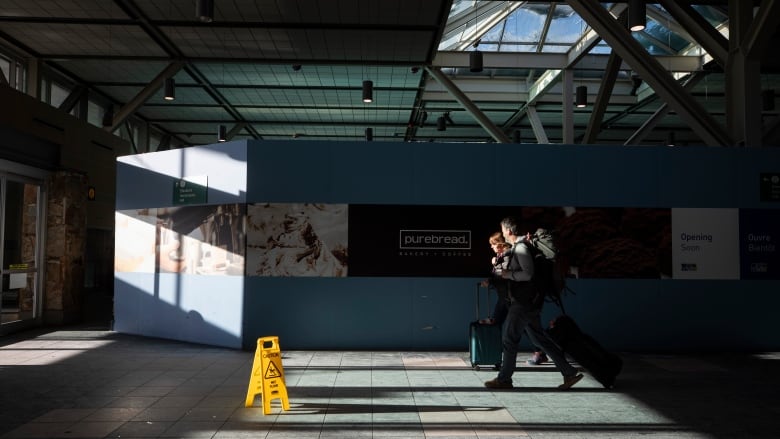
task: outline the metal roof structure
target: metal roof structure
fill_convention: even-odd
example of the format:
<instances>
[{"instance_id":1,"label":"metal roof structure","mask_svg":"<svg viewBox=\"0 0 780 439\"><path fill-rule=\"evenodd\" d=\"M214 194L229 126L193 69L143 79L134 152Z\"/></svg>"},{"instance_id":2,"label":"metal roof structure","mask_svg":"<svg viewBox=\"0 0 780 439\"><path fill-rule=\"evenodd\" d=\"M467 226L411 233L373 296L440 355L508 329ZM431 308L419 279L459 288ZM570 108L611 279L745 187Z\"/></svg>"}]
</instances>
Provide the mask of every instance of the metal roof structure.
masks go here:
<instances>
[{"instance_id":1,"label":"metal roof structure","mask_svg":"<svg viewBox=\"0 0 780 439\"><path fill-rule=\"evenodd\" d=\"M374 140L396 142L500 142L658 145L666 143L721 146L772 143L777 136L773 90L778 88L777 62L770 57L780 16L777 1L662 1L652 2L437 0L102 0L6 0L0 3L0 46L35 65L33 70L54 75L69 89L68 103L85 93L100 97L114 107L108 130L116 131L133 118L166 139L148 149L214 143L221 124L230 139L363 141L369 127ZM625 27L632 8L640 8L647 24L643 31L633 33ZM175 101L164 100L164 85L169 77L175 81ZM587 89L587 105L579 109L573 105L578 87ZM362 101L363 81L371 81L373 102ZM482 71L471 70L472 51L482 58ZM201 19L198 10L212 6L211 21Z\"/></svg>"}]
</instances>

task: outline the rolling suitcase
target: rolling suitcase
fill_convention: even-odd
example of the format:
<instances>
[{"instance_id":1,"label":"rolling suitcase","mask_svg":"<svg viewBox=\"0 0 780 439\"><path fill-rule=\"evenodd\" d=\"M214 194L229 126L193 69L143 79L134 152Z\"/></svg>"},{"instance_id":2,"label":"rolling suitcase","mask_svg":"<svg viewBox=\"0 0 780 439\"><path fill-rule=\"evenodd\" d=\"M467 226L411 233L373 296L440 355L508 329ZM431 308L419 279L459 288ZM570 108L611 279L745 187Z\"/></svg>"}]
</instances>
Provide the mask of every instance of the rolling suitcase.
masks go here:
<instances>
[{"instance_id":1,"label":"rolling suitcase","mask_svg":"<svg viewBox=\"0 0 780 439\"><path fill-rule=\"evenodd\" d=\"M584 368L598 381L606 388L612 388L616 379L622 368L623 362L619 356L607 350L589 335L581 331L572 318L564 314L554 319L546 331L556 344L568 355Z\"/></svg>"},{"instance_id":2,"label":"rolling suitcase","mask_svg":"<svg viewBox=\"0 0 780 439\"><path fill-rule=\"evenodd\" d=\"M480 370L481 366L489 366L496 370L500 365L502 357L502 333L500 325L492 324L484 324L479 322L482 314L480 313L481 291L482 287L477 282L476 301L476 320L469 323L469 349L471 366L476 370ZM490 288L483 288L487 291L486 296L486 301L488 309L490 308Z\"/></svg>"}]
</instances>

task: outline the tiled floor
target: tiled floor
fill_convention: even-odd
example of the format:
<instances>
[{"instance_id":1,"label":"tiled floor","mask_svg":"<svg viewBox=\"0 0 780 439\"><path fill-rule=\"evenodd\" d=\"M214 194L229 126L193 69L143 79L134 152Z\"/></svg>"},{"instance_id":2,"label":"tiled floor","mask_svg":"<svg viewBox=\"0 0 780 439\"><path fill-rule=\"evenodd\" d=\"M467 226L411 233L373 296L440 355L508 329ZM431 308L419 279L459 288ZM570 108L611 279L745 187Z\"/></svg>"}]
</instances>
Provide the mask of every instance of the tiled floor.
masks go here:
<instances>
[{"instance_id":1,"label":"tiled floor","mask_svg":"<svg viewBox=\"0 0 780 439\"><path fill-rule=\"evenodd\" d=\"M489 391L481 384L496 372L470 369L467 352L382 352L284 351L284 341L280 339L290 410L285 412L276 400L271 414L264 416L260 396L250 408L243 407L255 353L118 334L103 330L82 329L35 331L0 337L0 438L355 438L359 437L402 438L602 438L664 437L707 438L780 437L780 354L682 356L622 354L626 364L615 388L607 391L589 376L568 392L555 389L562 378L551 366L521 367L516 376L514 391Z\"/></svg>"}]
</instances>

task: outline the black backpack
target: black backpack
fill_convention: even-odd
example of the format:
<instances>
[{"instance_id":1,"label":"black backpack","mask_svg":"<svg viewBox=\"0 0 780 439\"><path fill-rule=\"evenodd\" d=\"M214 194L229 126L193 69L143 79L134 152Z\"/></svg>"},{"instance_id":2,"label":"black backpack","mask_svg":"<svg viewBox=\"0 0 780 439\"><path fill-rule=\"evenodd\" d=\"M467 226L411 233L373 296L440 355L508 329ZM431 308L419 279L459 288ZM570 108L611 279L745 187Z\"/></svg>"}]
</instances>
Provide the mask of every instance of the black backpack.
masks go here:
<instances>
[{"instance_id":1,"label":"black backpack","mask_svg":"<svg viewBox=\"0 0 780 439\"><path fill-rule=\"evenodd\" d=\"M562 296L568 291L572 291L566 285L566 278L569 268L563 257L559 253L554 241L553 233L548 230L540 228L532 235L527 243L534 261L534 274L532 282L540 294L539 303L543 300L554 303L563 310Z\"/></svg>"}]
</instances>

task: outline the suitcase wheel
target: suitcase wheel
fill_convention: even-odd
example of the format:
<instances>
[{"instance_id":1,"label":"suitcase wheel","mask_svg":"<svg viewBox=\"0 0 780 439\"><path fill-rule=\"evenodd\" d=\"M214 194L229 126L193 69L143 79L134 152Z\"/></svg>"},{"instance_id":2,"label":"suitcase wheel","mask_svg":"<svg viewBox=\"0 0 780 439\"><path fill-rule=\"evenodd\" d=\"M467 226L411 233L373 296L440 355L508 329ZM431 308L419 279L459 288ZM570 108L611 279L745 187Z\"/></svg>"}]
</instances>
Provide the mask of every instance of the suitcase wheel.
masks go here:
<instances>
[{"instance_id":1,"label":"suitcase wheel","mask_svg":"<svg viewBox=\"0 0 780 439\"><path fill-rule=\"evenodd\" d=\"M479 369L481 369L479 365L474 365L473 368L474 370L479 371L481 370Z\"/></svg>"}]
</instances>

